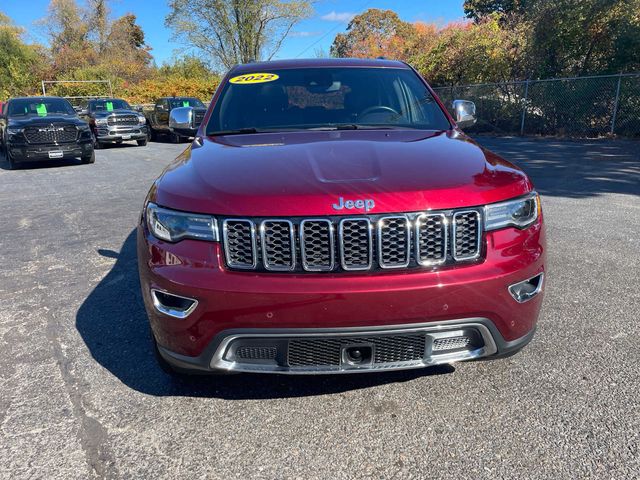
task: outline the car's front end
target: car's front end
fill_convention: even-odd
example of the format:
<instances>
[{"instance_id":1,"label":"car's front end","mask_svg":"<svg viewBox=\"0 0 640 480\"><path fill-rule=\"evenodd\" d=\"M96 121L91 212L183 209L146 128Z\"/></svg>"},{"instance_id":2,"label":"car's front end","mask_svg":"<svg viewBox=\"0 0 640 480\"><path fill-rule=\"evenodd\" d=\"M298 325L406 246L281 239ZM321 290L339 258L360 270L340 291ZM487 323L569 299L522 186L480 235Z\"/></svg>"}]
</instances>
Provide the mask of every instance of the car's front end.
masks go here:
<instances>
[{"instance_id":1,"label":"car's front end","mask_svg":"<svg viewBox=\"0 0 640 480\"><path fill-rule=\"evenodd\" d=\"M131 110L115 110L117 111L97 112L93 113L91 117L91 123L96 142L103 144L110 143L119 143L125 141L146 141L148 137L148 130L146 118L141 113Z\"/></svg>"},{"instance_id":2,"label":"car's front end","mask_svg":"<svg viewBox=\"0 0 640 480\"><path fill-rule=\"evenodd\" d=\"M91 131L88 124L77 117L71 106L65 99L53 97L10 99L6 108L6 124L3 134L3 141L10 164L36 162L54 159L69 159L76 158L93 159L93 143Z\"/></svg>"},{"instance_id":3,"label":"car's front end","mask_svg":"<svg viewBox=\"0 0 640 480\"><path fill-rule=\"evenodd\" d=\"M477 146L452 125L444 111L432 128L386 127L310 127L272 131L250 128L230 129L215 123L221 107L211 107L208 122L219 131L203 129L193 145L163 173L150 191L138 227L138 251L141 286L155 341L162 360L177 370L208 372L339 373L415 368L463 360L499 357L515 353L532 339L542 301L546 248L540 200L527 176L516 167ZM386 67L411 86L413 71L401 63L341 63L333 60L315 70L304 70L299 77L283 68L276 72L289 96L301 94L300 77L313 98L325 92L349 91L370 80L385 85L377 70L352 72L343 70ZM301 102L284 110L271 93L264 101L270 117L299 115ZM356 105L361 117L380 115L369 107ZM325 115L349 114L352 100L345 100L345 109ZM214 99L235 93L226 87ZM438 103L430 103L427 108L441 110ZM328 76L330 66L338 68Z\"/></svg>"}]
</instances>

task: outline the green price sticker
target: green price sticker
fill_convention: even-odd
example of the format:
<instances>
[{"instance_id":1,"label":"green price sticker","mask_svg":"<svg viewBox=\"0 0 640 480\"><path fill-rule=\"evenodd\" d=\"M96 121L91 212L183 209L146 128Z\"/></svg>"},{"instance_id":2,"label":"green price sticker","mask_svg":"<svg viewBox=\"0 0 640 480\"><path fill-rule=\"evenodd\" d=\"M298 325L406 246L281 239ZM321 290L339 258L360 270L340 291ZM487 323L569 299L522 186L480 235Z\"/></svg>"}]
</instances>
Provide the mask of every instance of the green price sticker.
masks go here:
<instances>
[{"instance_id":1,"label":"green price sticker","mask_svg":"<svg viewBox=\"0 0 640 480\"><path fill-rule=\"evenodd\" d=\"M46 105L44 104L37 104L36 107L36 111L38 115L38 116L43 117L47 116L47 112Z\"/></svg>"},{"instance_id":2,"label":"green price sticker","mask_svg":"<svg viewBox=\"0 0 640 480\"><path fill-rule=\"evenodd\" d=\"M188 107L190 106L190 102L188 101L184 101L182 102L183 106L184 107Z\"/></svg>"},{"instance_id":3,"label":"green price sticker","mask_svg":"<svg viewBox=\"0 0 640 480\"><path fill-rule=\"evenodd\" d=\"M112 112L114 108L113 107L113 103L111 102L106 102L106 107L107 111Z\"/></svg>"}]
</instances>

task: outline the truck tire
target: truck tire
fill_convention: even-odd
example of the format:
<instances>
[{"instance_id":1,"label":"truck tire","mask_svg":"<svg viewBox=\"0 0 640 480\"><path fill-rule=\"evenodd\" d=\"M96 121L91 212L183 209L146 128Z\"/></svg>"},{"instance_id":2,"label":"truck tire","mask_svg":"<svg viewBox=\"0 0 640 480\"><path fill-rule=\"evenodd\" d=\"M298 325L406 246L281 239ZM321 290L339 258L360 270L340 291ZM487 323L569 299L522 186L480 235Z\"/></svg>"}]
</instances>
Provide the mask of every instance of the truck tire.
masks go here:
<instances>
[{"instance_id":1,"label":"truck tire","mask_svg":"<svg viewBox=\"0 0 640 480\"><path fill-rule=\"evenodd\" d=\"M181 136L175 133L171 132L170 135L170 137L171 143L176 144L182 143L181 142Z\"/></svg>"},{"instance_id":2,"label":"truck tire","mask_svg":"<svg viewBox=\"0 0 640 480\"><path fill-rule=\"evenodd\" d=\"M81 157L81 160L83 164L91 164L95 163L95 150L92 150L90 155L86 155Z\"/></svg>"},{"instance_id":3,"label":"truck tire","mask_svg":"<svg viewBox=\"0 0 640 480\"><path fill-rule=\"evenodd\" d=\"M9 148L5 148L5 155L9 170L16 170L18 167L18 162L14 159L9 150Z\"/></svg>"},{"instance_id":4,"label":"truck tire","mask_svg":"<svg viewBox=\"0 0 640 480\"><path fill-rule=\"evenodd\" d=\"M145 139L139 140L137 140L137 145L140 146L146 146L148 141L146 138Z\"/></svg>"}]
</instances>

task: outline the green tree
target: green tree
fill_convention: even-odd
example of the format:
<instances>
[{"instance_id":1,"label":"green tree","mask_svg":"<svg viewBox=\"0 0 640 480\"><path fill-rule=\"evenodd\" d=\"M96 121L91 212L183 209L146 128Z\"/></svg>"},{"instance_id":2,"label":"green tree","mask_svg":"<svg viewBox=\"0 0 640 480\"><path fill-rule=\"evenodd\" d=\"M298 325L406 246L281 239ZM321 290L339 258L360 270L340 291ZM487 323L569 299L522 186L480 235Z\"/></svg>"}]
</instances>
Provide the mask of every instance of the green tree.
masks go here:
<instances>
[{"instance_id":1,"label":"green tree","mask_svg":"<svg viewBox=\"0 0 640 480\"><path fill-rule=\"evenodd\" d=\"M402 21L393 10L368 9L360 15L356 15L349 23L345 33L336 35L330 51L331 55L337 57L366 57L387 56L394 39L402 39L405 43L414 33L414 27L409 23Z\"/></svg>"},{"instance_id":2,"label":"green tree","mask_svg":"<svg viewBox=\"0 0 640 480\"><path fill-rule=\"evenodd\" d=\"M5 99L11 96L25 95L37 92L39 73L46 67L46 63L42 57L42 52L39 47L25 44L22 39L23 29L16 26L7 16L0 12L0 99Z\"/></svg>"},{"instance_id":3,"label":"green tree","mask_svg":"<svg viewBox=\"0 0 640 480\"><path fill-rule=\"evenodd\" d=\"M174 38L199 51L214 65L221 65L228 68L238 63L245 63L251 60L271 59L294 26L311 13L311 2L306 0L169 0L170 12L165 21L166 26L174 30Z\"/></svg>"}]
</instances>

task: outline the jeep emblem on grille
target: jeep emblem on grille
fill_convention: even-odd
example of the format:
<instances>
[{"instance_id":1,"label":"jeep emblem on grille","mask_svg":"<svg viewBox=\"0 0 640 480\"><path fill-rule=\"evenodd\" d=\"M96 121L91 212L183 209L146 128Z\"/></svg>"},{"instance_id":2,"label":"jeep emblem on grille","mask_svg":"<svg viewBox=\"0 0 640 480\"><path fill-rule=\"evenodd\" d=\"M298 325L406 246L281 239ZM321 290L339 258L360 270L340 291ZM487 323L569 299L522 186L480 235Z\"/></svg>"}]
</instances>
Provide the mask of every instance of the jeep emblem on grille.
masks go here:
<instances>
[{"instance_id":1,"label":"jeep emblem on grille","mask_svg":"<svg viewBox=\"0 0 640 480\"><path fill-rule=\"evenodd\" d=\"M371 210L375 207L375 203L373 199L364 199L350 200L346 200L342 197L339 197L339 200L337 204L333 204L332 207L336 210L349 209L347 210L356 209L363 209L367 212Z\"/></svg>"}]
</instances>

